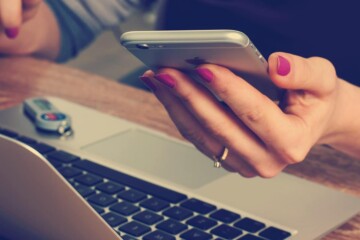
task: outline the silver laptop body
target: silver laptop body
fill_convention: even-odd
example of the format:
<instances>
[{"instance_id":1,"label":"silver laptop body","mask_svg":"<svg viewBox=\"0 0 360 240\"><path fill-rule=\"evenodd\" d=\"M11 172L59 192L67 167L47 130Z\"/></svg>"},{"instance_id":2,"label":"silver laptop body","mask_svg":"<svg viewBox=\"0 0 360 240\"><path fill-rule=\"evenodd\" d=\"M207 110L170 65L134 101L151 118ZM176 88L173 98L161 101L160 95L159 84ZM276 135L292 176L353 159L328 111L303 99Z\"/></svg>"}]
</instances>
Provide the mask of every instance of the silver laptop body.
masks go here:
<instances>
[{"instance_id":1,"label":"silver laptop body","mask_svg":"<svg viewBox=\"0 0 360 240\"><path fill-rule=\"evenodd\" d=\"M74 135L68 139L39 133L28 118L24 115L22 105L0 112L0 128L5 128L89 160L130 175L198 199L244 216L252 218L271 226L285 230L293 235L287 239L300 240L317 239L339 226L360 211L360 200L317 184L283 173L272 179L245 179L236 174L231 174L221 169L213 168L211 162L190 145L161 133L128 121L110 116L88 108L61 99L48 97L57 107L72 116ZM0 235L8 239L85 239L89 240L108 239L121 239L115 232L72 187L43 156L24 144L9 138L0 136L0 189L1 193L0 206Z\"/></svg>"}]
</instances>

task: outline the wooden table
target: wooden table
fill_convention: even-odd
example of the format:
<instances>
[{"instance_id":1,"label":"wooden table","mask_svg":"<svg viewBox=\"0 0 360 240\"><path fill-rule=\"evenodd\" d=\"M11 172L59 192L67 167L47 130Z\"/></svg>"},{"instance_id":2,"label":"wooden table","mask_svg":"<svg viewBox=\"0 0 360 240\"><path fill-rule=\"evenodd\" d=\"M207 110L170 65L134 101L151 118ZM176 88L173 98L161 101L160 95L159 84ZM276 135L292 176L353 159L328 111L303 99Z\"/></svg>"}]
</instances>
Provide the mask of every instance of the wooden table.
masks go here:
<instances>
[{"instance_id":1,"label":"wooden table","mask_svg":"<svg viewBox=\"0 0 360 240\"><path fill-rule=\"evenodd\" d=\"M167 133L176 137L181 138L166 113L153 95L144 91L122 85L95 75L52 63L26 58L0 59L0 110L21 103L25 98L36 96L57 96L98 110L112 115L131 120ZM323 146L314 148L303 163L288 168L286 172L353 195L360 197L360 161L348 157L341 153ZM360 213L357 216L324 238L324 240L351 240L360 239Z\"/></svg>"}]
</instances>

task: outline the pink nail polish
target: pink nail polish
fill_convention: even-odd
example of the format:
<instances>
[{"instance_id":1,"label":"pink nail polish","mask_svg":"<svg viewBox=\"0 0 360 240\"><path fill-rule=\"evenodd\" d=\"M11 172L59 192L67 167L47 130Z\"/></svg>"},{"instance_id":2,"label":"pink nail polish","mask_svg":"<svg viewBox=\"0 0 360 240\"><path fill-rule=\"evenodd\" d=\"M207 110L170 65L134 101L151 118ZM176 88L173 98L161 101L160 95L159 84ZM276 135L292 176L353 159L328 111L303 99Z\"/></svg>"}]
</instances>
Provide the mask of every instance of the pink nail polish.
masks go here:
<instances>
[{"instance_id":1,"label":"pink nail polish","mask_svg":"<svg viewBox=\"0 0 360 240\"><path fill-rule=\"evenodd\" d=\"M288 75L291 69L289 61L285 58L281 56L278 56L277 59L277 72L280 76L284 76Z\"/></svg>"},{"instance_id":2,"label":"pink nail polish","mask_svg":"<svg viewBox=\"0 0 360 240\"><path fill-rule=\"evenodd\" d=\"M208 83L209 83L213 80L214 76L214 75L209 69L205 68L197 68L196 71L199 76L205 81Z\"/></svg>"},{"instance_id":3,"label":"pink nail polish","mask_svg":"<svg viewBox=\"0 0 360 240\"><path fill-rule=\"evenodd\" d=\"M157 89L153 82L151 82L151 79L149 77L145 76L140 76L139 78L148 88L154 92Z\"/></svg>"},{"instance_id":4,"label":"pink nail polish","mask_svg":"<svg viewBox=\"0 0 360 240\"><path fill-rule=\"evenodd\" d=\"M155 75L155 78L165 85L171 88L174 88L176 84L175 80L169 75L167 74L159 74Z\"/></svg>"},{"instance_id":5,"label":"pink nail polish","mask_svg":"<svg viewBox=\"0 0 360 240\"><path fill-rule=\"evenodd\" d=\"M6 28L4 31L6 35L9 39L14 39L18 36L19 32L19 28Z\"/></svg>"}]
</instances>

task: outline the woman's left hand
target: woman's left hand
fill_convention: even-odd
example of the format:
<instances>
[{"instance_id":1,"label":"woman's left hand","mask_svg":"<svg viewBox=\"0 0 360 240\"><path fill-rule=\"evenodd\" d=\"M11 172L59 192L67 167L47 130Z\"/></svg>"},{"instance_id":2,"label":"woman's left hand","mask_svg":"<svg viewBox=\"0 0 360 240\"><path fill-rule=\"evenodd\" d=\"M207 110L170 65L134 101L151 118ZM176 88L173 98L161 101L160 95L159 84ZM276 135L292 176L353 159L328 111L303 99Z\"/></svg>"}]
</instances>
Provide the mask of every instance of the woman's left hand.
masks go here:
<instances>
[{"instance_id":1,"label":"woman's left hand","mask_svg":"<svg viewBox=\"0 0 360 240\"><path fill-rule=\"evenodd\" d=\"M235 75L226 68L210 64L199 66L196 71L204 81L201 85L182 72L172 69L162 69L156 74L150 71L146 72L141 78L153 91L166 109L182 135L196 146L201 152L210 157L221 155L224 147L229 148L229 154L221 166L230 171L237 172L246 177L253 177L258 175L265 178L273 177L283 170L287 165L301 162L315 144L324 143L331 134L336 131L337 124L334 116L337 110L340 80L336 75L335 69L329 61L321 58L311 58L307 59L285 53L273 53L269 59L269 75L274 84L281 88L286 89L286 94L280 103L280 107L241 78ZM207 88L212 91L223 100L226 105L219 102Z\"/></svg>"}]
</instances>

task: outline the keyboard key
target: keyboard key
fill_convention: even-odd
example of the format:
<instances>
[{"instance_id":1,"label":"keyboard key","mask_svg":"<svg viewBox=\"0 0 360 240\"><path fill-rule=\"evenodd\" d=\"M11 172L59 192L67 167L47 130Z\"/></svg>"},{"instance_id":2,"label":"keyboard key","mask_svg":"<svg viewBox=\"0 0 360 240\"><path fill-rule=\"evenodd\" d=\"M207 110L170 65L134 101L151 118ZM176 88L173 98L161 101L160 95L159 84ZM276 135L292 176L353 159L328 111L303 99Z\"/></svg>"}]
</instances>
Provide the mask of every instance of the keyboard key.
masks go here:
<instances>
[{"instance_id":1,"label":"keyboard key","mask_svg":"<svg viewBox=\"0 0 360 240\"><path fill-rule=\"evenodd\" d=\"M65 163L69 163L74 162L80 159L79 157L71 154L64 151L56 151L49 154L47 154L47 158L51 160L56 160Z\"/></svg>"},{"instance_id":2,"label":"keyboard key","mask_svg":"<svg viewBox=\"0 0 360 240\"><path fill-rule=\"evenodd\" d=\"M194 198L193 198L181 203L181 206L188 209L196 212L202 214L206 214L216 209L217 208L213 205Z\"/></svg>"},{"instance_id":3,"label":"keyboard key","mask_svg":"<svg viewBox=\"0 0 360 240\"><path fill-rule=\"evenodd\" d=\"M146 198L147 197L146 194L143 193L135 190L130 189L130 190L123 191L118 194L117 197L127 201L130 202L135 203L140 201Z\"/></svg>"},{"instance_id":4,"label":"keyboard key","mask_svg":"<svg viewBox=\"0 0 360 240\"><path fill-rule=\"evenodd\" d=\"M58 169L58 170L62 176L63 175L66 178L72 178L78 176L82 174L82 171L78 169L70 167L65 167Z\"/></svg>"},{"instance_id":5,"label":"keyboard key","mask_svg":"<svg viewBox=\"0 0 360 240\"><path fill-rule=\"evenodd\" d=\"M254 220L250 218L244 218L234 224L234 226L240 228L249 232L254 233L264 228L265 228L265 224L261 222Z\"/></svg>"},{"instance_id":6,"label":"keyboard key","mask_svg":"<svg viewBox=\"0 0 360 240\"><path fill-rule=\"evenodd\" d=\"M84 197L90 196L90 195L95 193L96 192L92 189L87 187L80 184L75 184L74 187L77 192Z\"/></svg>"},{"instance_id":7,"label":"keyboard key","mask_svg":"<svg viewBox=\"0 0 360 240\"><path fill-rule=\"evenodd\" d=\"M122 215L127 216L132 215L132 214L137 212L140 211L140 208L133 205L129 203L125 202L122 202L115 205L114 205L109 209L116 212Z\"/></svg>"},{"instance_id":8,"label":"keyboard key","mask_svg":"<svg viewBox=\"0 0 360 240\"><path fill-rule=\"evenodd\" d=\"M90 202L93 203L102 207L106 207L118 201L116 199L109 195L102 193L100 193L92 196L86 199Z\"/></svg>"},{"instance_id":9,"label":"keyboard key","mask_svg":"<svg viewBox=\"0 0 360 240\"><path fill-rule=\"evenodd\" d=\"M96 189L108 194L112 195L125 189L125 187L121 185L111 182L107 182L97 186Z\"/></svg>"},{"instance_id":10,"label":"keyboard key","mask_svg":"<svg viewBox=\"0 0 360 240\"><path fill-rule=\"evenodd\" d=\"M266 240L266 239L258 237L259 236L250 235L252 234L248 234L244 236L239 238L238 240Z\"/></svg>"},{"instance_id":11,"label":"keyboard key","mask_svg":"<svg viewBox=\"0 0 360 240\"><path fill-rule=\"evenodd\" d=\"M155 227L157 228L171 234L177 234L187 229L187 227L186 225L171 219L169 219L163 222L162 222Z\"/></svg>"},{"instance_id":12,"label":"keyboard key","mask_svg":"<svg viewBox=\"0 0 360 240\"><path fill-rule=\"evenodd\" d=\"M193 215L193 212L190 211L186 209L179 207L176 206L166 210L166 211L163 212L163 215L167 216L176 220L177 220L181 221L190 217Z\"/></svg>"},{"instance_id":13,"label":"keyboard key","mask_svg":"<svg viewBox=\"0 0 360 240\"><path fill-rule=\"evenodd\" d=\"M173 203L177 203L185 199L186 199L186 195L177 192L145 181L128 175L109 168L105 167L93 162L87 160L75 162L74 166L93 173L121 184L156 197L167 201Z\"/></svg>"},{"instance_id":14,"label":"keyboard key","mask_svg":"<svg viewBox=\"0 0 360 240\"><path fill-rule=\"evenodd\" d=\"M122 239L125 240L137 240L137 239L130 236L128 235L122 236Z\"/></svg>"},{"instance_id":15,"label":"keyboard key","mask_svg":"<svg viewBox=\"0 0 360 240\"><path fill-rule=\"evenodd\" d=\"M29 144L29 146L33 148L41 154L45 154L55 151L55 148L46 144L42 143L37 143L33 144Z\"/></svg>"},{"instance_id":16,"label":"keyboard key","mask_svg":"<svg viewBox=\"0 0 360 240\"><path fill-rule=\"evenodd\" d=\"M102 216L107 223L112 227L115 227L126 222L127 222L127 220L126 218L114 213L110 212L104 215L102 215Z\"/></svg>"},{"instance_id":17,"label":"keyboard key","mask_svg":"<svg viewBox=\"0 0 360 240\"><path fill-rule=\"evenodd\" d=\"M26 144L33 144L37 143L37 141L31 138L23 136L19 137L18 136L17 140L22 142Z\"/></svg>"},{"instance_id":18,"label":"keyboard key","mask_svg":"<svg viewBox=\"0 0 360 240\"><path fill-rule=\"evenodd\" d=\"M158 230L155 231L143 237L143 240L175 240L176 238L168 234Z\"/></svg>"},{"instance_id":19,"label":"keyboard key","mask_svg":"<svg viewBox=\"0 0 360 240\"><path fill-rule=\"evenodd\" d=\"M88 186L92 186L97 184L103 181L103 179L97 176L90 174L85 174L81 176L75 178L75 181L84 185Z\"/></svg>"},{"instance_id":20,"label":"keyboard key","mask_svg":"<svg viewBox=\"0 0 360 240\"><path fill-rule=\"evenodd\" d=\"M105 212L104 209L99 207L92 204L90 204L97 213L101 214Z\"/></svg>"},{"instance_id":21,"label":"keyboard key","mask_svg":"<svg viewBox=\"0 0 360 240\"><path fill-rule=\"evenodd\" d=\"M51 164L56 168L62 167L64 165L62 163L54 160L48 160L50 163Z\"/></svg>"},{"instance_id":22,"label":"keyboard key","mask_svg":"<svg viewBox=\"0 0 360 240\"><path fill-rule=\"evenodd\" d=\"M265 238L272 240L283 240L287 238L292 235L289 232L285 231L282 230L274 227L269 227L260 233L259 235Z\"/></svg>"},{"instance_id":23,"label":"keyboard key","mask_svg":"<svg viewBox=\"0 0 360 240\"><path fill-rule=\"evenodd\" d=\"M204 232L200 230L196 229L192 229L180 235L181 238L187 240L208 240L212 239L212 235Z\"/></svg>"},{"instance_id":24,"label":"keyboard key","mask_svg":"<svg viewBox=\"0 0 360 240\"><path fill-rule=\"evenodd\" d=\"M138 237L150 231L151 229L151 228L140 223L134 221L129 223L128 223L120 227L119 230L128 234Z\"/></svg>"},{"instance_id":25,"label":"keyboard key","mask_svg":"<svg viewBox=\"0 0 360 240\"><path fill-rule=\"evenodd\" d=\"M147 209L157 212L162 210L170 206L169 202L156 198L151 198L142 202L140 205L141 206Z\"/></svg>"},{"instance_id":26,"label":"keyboard key","mask_svg":"<svg viewBox=\"0 0 360 240\"><path fill-rule=\"evenodd\" d=\"M226 223L231 223L240 218L240 215L229 211L224 209L221 209L211 214L210 217L223 222Z\"/></svg>"},{"instance_id":27,"label":"keyboard key","mask_svg":"<svg viewBox=\"0 0 360 240\"><path fill-rule=\"evenodd\" d=\"M0 129L0 134L4 135L11 138L15 138L19 136L17 133L10 130L4 129Z\"/></svg>"},{"instance_id":28,"label":"keyboard key","mask_svg":"<svg viewBox=\"0 0 360 240\"><path fill-rule=\"evenodd\" d=\"M205 217L200 215L194 217L193 218L188 220L186 223L190 225L198 228L204 230L210 229L211 228L218 224L217 223L216 221Z\"/></svg>"},{"instance_id":29,"label":"keyboard key","mask_svg":"<svg viewBox=\"0 0 360 240\"><path fill-rule=\"evenodd\" d=\"M148 211L144 211L137 214L138 215L133 216L133 220L134 219L140 222L144 223L148 225L152 225L164 219L165 218L155 213Z\"/></svg>"},{"instance_id":30,"label":"keyboard key","mask_svg":"<svg viewBox=\"0 0 360 240\"><path fill-rule=\"evenodd\" d=\"M227 225L223 224L211 230L211 233L223 238L228 239L233 239L241 235L242 233L242 231L240 230Z\"/></svg>"}]
</instances>

